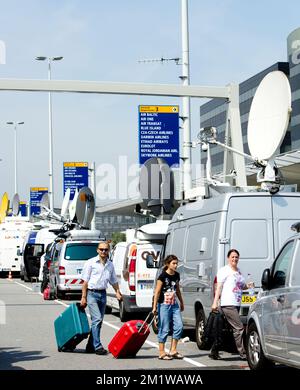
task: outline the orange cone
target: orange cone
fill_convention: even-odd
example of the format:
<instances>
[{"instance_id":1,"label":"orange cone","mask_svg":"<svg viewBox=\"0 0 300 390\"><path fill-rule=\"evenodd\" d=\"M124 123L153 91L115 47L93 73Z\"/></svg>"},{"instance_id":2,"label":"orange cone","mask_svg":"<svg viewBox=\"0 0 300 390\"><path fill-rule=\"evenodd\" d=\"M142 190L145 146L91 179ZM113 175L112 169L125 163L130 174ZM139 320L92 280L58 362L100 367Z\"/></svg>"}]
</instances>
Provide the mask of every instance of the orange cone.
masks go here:
<instances>
[{"instance_id":1,"label":"orange cone","mask_svg":"<svg viewBox=\"0 0 300 390\"><path fill-rule=\"evenodd\" d=\"M13 272L9 271L8 279L12 280L13 278L12 277L12 273Z\"/></svg>"}]
</instances>

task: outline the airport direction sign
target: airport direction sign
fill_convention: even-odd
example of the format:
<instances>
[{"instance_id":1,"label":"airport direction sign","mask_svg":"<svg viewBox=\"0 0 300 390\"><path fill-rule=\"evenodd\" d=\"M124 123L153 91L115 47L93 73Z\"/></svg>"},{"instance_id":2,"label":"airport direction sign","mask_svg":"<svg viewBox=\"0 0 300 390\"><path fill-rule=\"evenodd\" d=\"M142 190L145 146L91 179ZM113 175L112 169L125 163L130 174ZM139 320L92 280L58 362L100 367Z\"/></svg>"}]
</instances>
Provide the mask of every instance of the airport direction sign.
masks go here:
<instances>
[{"instance_id":1,"label":"airport direction sign","mask_svg":"<svg viewBox=\"0 0 300 390\"><path fill-rule=\"evenodd\" d=\"M165 105L161 106L147 106L139 105L139 163L144 164L146 160L153 157L162 158L166 161L169 166L179 166L179 106L169 106Z\"/></svg>"},{"instance_id":2,"label":"airport direction sign","mask_svg":"<svg viewBox=\"0 0 300 390\"><path fill-rule=\"evenodd\" d=\"M30 215L39 215L41 211L40 204L42 198L45 193L48 193L48 188L46 187L31 187L30 190Z\"/></svg>"},{"instance_id":3,"label":"airport direction sign","mask_svg":"<svg viewBox=\"0 0 300 390\"><path fill-rule=\"evenodd\" d=\"M76 188L79 190L83 187L88 186L88 162L64 162L63 167L63 182L64 194L69 187L70 189L70 200L73 199Z\"/></svg>"},{"instance_id":4,"label":"airport direction sign","mask_svg":"<svg viewBox=\"0 0 300 390\"><path fill-rule=\"evenodd\" d=\"M19 210L20 215L23 216L27 216L27 205L26 201L20 201Z\"/></svg>"}]
</instances>

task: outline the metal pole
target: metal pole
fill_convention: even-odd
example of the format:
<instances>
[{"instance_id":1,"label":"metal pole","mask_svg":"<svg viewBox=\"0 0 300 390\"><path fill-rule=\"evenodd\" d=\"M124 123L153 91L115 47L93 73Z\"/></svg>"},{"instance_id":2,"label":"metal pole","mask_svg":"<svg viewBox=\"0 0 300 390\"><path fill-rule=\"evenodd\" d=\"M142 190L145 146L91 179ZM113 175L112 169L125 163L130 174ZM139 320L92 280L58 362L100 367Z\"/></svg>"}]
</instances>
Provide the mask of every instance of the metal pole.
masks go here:
<instances>
[{"instance_id":1,"label":"metal pole","mask_svg":"<svg viewBox=\"0 0 300 390\"><path fill-rule=\"evenodd\" d=\"M49 200L50 210L53 211L54 207L54 192L53 183L53 146L52 125L52 106L51 93L49 90L48 99L48 103L49 125L49 192L48 190L49 196ZM48 80L51 80L51 58L48 58Z\"/></svg>"},{"instance_id":2,"label":"metal pole","mask_svg":"<svg viewBox=\"0 0 300 390\"><path fill-rule=\"evenodd\" d=\"M94 195L95 203L95 209L93 218L91 222L91 230L95 230L96 228L96 198L97 200L96 193L96 188L95 169L95 162L91 163L90 164L89 170L90 172L90 183L91 189Z\"/></svg>"},{"instance_id":3,"label":"metal pole","mask_svg":"<svg viewBox=\"0 0 300 390\"><path fill-rule=\"evenodd\" d=\"M15 194L17 194L17 123L15 123L14 128L14 166L14 172L15 190Z\"/></svg>"},{"instance_id":4,"label":"metal pole","mask_svg":"<svg viewBox=\"0 0 300 390\"><path fill-rule=\"evenodd\" d=\"M191 137L190 114L190 99L188 96L184 96L182 100L183 108L183 148L182 152L183 168L183 191L189 190L192 186L191 167ZM181 0L182 11L181 15L182 19L182 74L181 78L182 80L183 86L188 86L190 82L189 73L189 43L188 20L188 0Z\"/></svg>"}]
</instances>

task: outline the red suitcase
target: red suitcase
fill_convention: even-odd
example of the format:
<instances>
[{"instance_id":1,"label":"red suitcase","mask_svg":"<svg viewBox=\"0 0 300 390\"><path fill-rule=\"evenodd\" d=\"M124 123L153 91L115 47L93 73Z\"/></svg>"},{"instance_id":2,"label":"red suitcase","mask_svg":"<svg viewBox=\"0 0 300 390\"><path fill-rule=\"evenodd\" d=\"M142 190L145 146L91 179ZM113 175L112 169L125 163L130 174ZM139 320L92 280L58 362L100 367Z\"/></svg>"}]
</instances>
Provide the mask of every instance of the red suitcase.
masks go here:
<instances>
[{"instance_id":1,"label":"red suitcase","mask_svg":"<svg viewBox=\"0 0 300 390\"><path fill-rule=\"evenodd\" d=\"M147 321L149 317L153 313L150 313L145 321L141 320L132 320L125 323L119 330L115 335L108 345L108 349L112 354L115 358L134 357L140 349L144 343L148 336L150 332L149 328L153 320L153 318L148 325Z\"/></svg>"}]
</instances>

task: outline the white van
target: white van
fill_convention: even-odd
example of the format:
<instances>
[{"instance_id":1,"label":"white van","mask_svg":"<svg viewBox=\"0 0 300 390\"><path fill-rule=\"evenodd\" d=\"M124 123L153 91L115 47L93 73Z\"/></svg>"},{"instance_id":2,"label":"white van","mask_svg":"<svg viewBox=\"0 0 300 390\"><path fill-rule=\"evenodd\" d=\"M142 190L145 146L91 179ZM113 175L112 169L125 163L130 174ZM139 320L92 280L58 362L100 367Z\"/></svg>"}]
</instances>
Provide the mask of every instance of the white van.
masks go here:
<instances>
[{"instance_id":1,"label":"white van","mask_svg":"<svg viewBox=\"0 0 300 390\"><path fill-rule=\"evenodd\" d=\"M22 253L23 258L21 272L21 279L24 279L25 282L29 281L33 278L39 278L40 271L43 267L43 264L41 264L41 259L45 251L48 244L54 241L61 226L62 225L52 224L50 226L41 228L37 230L31 230L27 235L25 239L23 248Z\"/></svg>"},{"instance_id":2,"label":"white van","mask_svg":"<svg viewBox=\"0 0 300 390\"><path fill-rule=\"evenodd\" d=\"M8 273L9 271L19 273L20 271L21 260L20 255L20 250L27 232L31 229L33 225L29 222L28 217L20 217L6 217L4 222L0 226L0 272L4 272Z\"/></svg>"},{"instance_id":3,"label":"white van","mask_svg":"<svg viewBox=\"0 0 300 390\"><path fill-rule=\"evenodd\" d=\"M119 310L121 321L126 321L130 313L141 312L149 312L152 307L152 299L156 273L156 268L147 268L146 259L149 254L158 264L161 254L162 246L169 222L170 221L158 221L155 223L145 225L136 230L133 238L131 234L131 242L121 242L116 245L111 255L111 261L113 262L121 292L123 297L122 301L117 300L112 285L107 288L107 313L113 308Z\"/></svg>"},{"instance_id":4,"label":"white van","mask_svg":"<svg viewBox=\"0 0 300 390\"><path fill-rule=\"evenodd\" d=\"M200 346L205 320L210 312L213 299L214 287L218 270L227 263L227 253L230 248L234 248L240 251L239 267L245 276L250 273L257 290L261 284L261 273L266 267L270 267L279 249L290 234L290 226L300 219L300 193L284 193L278 192L275 196L265 192L230 192L207 199L201 199L195 202L185 204L178 209L170 222L166 237L163 257L173 253L180 259L178 268L181 278L180 282L185 308L183 315L184 326L196 329L196 337L197 345ZM250 298L246 290L243 296L241 311L242 320L245 320L249 309ZM254 295L252 304L256 299Z\"/></svg>"},{"instance_id":5,"label":"white van","mask_svg":"<svg viewBox=\"0 0 300 390\"><path fill-rule=\"evenodd\" d=\"M86 261L91 258L97 256L97 250L98 244L102 239L100 230L72 230L64 233L56 238L56 242L54 247L51 251L51 255L49 273L49 277L51 293L58 298L63 298L66 293L80 293L82 288L83 281L81 277L82 270Z\"/></svg>"}]
</instances>

